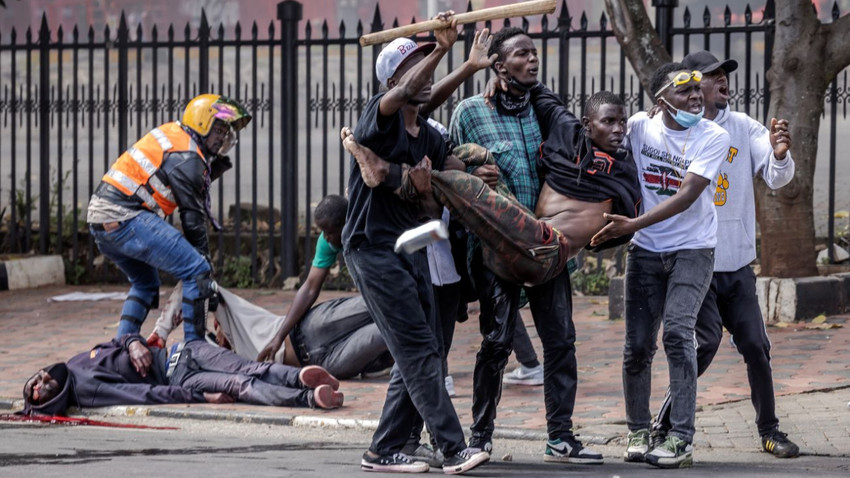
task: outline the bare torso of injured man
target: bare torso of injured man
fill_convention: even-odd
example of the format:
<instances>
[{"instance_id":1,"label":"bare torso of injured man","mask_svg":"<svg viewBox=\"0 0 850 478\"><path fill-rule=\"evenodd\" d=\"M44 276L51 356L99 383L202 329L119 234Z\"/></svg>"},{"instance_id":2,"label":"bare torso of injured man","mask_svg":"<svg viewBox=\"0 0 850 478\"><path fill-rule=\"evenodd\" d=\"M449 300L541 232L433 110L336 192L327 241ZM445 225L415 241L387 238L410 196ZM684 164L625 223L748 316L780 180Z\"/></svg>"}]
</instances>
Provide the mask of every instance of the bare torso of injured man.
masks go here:
<instances>
[{"instance_id":1,"label":"bare torso of injured man","mask_svg":"<svg viewBox=\"0 0 850 478\"><path fill-rule=\"evenodd\" d=\"M538 168L544 182L534 213L519 203L501 180L492 185L462 170L494 163L491 153L479 145L465 144L453 148L454 161L443 171L432 170L427 162L411 167L388 164L365 147L356 143L346 127L341 134L345 147L357 160L364 175L381 178L393 167L402 167L403 186L397 192L404 199L421 202L423 211L434 210L428 203L437 203L448 208L454 218L481 239L484 262L496 275L512 282L527 285L543 284L561 272L570 258L576 255L607 222L605 214L618 214L633 218L639 213L640 194L636 166L626 142L626 115L624 103L617 95L602 91L591 96L586 103L586 114L580 122L552 91L539 84L531 89L531 99L544 136ZM594 247L596 251L626 243L632 236L626 235Z\"/></svg>"}]
</instances>

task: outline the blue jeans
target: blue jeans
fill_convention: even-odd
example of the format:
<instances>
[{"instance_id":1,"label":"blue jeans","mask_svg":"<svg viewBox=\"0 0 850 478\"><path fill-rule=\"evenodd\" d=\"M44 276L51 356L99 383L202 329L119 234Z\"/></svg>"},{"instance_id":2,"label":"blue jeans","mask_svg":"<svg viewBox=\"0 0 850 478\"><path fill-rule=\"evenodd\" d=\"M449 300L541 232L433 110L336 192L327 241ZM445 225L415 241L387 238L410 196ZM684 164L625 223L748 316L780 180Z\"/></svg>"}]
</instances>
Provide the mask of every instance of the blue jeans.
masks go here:
<instances>
[{"instance_id":1,"label":"blue jeans","mask_svg":"<svg viewBox=\"0 0 850 478\"><path fill-rule=\"evenodd\" d=\"M401 451L408 439L417 420L417 414L421 415L445 457L451 457L466 447L463 431L454 407L444 385L442 347L438 338L433 293L425 250L409 254L395 254L390 246L368 246L344 250L345 259L352 277L364 299L375 323L378 327L395 362L391 375L381 416L370 447L371 451L379 455L390 455Z\"/></svg>"},{"instance_id":2,"label":"blue jeans","mask_svg":"<svg viewBox=\"0 0 850 478\"><path fill-rule=\"evenodd\" d=\"M195 303L200 296L197 280L198 275L209 274L210 268L206 260L185 238L178 230L153 213L146 211L133 218L121 223L117 229L108 232L90 227L91 234L103 255L110 259L128 278L131 284L131 289L124 303L116 337L131 333L138 334L149 310L158 307L160 280L158 270L162 270L183 281L183 298L182 309L185 341L203 339L203 323L196 324L196 320L205 320L205 316L195 318Z\"/></svg>"},{"instance_id":3,"label":"blue jeans","mask_svg":"<svg viewBox=\"0 0 850 478\"><path fill-rule=\"evenodd\" d=\"M683 250L655 253L630 244L626 273L626 302L625 306L626 328L623 369L623 377L627 422L630 432L650 427L651 364L655 353L658 330L662 321L664 326L662 340L668 363L671 400L670 433L690 443L693 439L697 380L695 325L697 316L711 281L714 263L714 249Z\"/></svg>"}]
</instances>

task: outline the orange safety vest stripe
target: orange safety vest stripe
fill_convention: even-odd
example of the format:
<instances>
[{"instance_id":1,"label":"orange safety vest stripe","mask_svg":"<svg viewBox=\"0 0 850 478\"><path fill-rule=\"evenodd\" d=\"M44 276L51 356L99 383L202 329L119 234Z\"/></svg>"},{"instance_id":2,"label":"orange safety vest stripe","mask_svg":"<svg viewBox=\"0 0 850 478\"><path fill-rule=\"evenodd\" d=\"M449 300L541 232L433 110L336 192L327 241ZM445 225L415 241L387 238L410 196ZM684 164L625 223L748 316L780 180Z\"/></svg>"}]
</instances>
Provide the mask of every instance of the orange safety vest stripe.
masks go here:
<instances>
[{"instance_id":1,"label":"orange safety vest stripe","mask_svg":"<svg viewBox=\"0 0 850 478\"><path fill-rule=\"evenodd\" d=\"M135 195L142 199L147 207L157 213L159 208L164 216L170 215L176 209L177 205L172 196L170 188L162 183L154 174L161 166L165 153L173 151L187 151L193 149L204 159L202 152L189 135L182 128L178 122L173 122L162 125L145 135L119 157L102 179L129 196ZM152 195L146 186L153 190Z\"/></svg>"}]
</instances>

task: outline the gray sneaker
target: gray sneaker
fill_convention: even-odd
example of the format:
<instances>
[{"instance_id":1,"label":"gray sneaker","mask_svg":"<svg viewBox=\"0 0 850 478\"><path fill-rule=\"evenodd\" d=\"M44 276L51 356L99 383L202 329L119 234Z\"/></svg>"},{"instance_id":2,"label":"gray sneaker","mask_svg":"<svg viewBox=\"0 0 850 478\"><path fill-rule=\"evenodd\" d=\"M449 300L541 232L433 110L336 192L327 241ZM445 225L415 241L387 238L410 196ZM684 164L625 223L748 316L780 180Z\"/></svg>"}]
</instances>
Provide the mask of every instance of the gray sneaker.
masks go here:
<instances>
[{"instance_id":1,"label":"gray sneaker","mask_svg":"<svg viewBox=\"0 0 850 478\"><path fill-rule=\"evenodd\" d=\"M504 375L503 380L503 384L509 384L531 386L536 386L543 385L544 381L543 377L544 373L543 366L539 365L531 368L522 365L509 373Z\"/></svg>"},{"instance_id":2,"label":"gray sneaker","mask_svg":"<svg viewBox=\"0 0 850 478\"><path fill-rule=\"evenodd\" d=\"M411 451L408 451L406 446L402 451L402 453L406 454L411 460L419 462L424 462L433 468L439 468L443 466L444 458L442 453L440 450L436 450L429 444L419 444L418 447Z\"/></svg>"},{"instance_id":3,"label":"gray sneaker","mask_svg":"<svg viewBox=\"0 0 850 478\"><path fill-rule=\"evenodd\" d=\"M641 429L639 430L628 433L628 445L627 449L624 453L624 462L645 462L645 456L649 449L649 433L648 429Z\"/></svg>"},{"instance_id":4,"label":"gray sneaker","mask_svg":"<svg viewBox=\"0 0 850 478\"><path fill-rule=\"evenodd\" d=\"M647 463L662 468L685 468L693 466L693 448L691 444L676 436L669 435L661 445L647 453L645 459Z\"/></svg>"}]
</instances>

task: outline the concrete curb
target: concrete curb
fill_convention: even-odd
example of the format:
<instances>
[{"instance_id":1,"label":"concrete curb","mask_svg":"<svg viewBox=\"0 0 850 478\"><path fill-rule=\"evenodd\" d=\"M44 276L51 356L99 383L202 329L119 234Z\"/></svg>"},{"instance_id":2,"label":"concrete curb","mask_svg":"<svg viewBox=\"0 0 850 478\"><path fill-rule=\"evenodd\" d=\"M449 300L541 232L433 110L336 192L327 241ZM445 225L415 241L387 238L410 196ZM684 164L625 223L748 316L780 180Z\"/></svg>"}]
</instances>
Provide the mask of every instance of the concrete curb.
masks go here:
<instances>
[{"instance_id":1,"label":"concrete curb","mask_svg":"<svg viewBox=\"0 0 850 478\"><path fill-rule=\"evenodd\" d=\"M281 415L269 413L225 410L200 410L194 409L137 405L135 406L116 406L85 409L72 408L68 411L70 416L152 417L163 418L202 420L218 420L238 423L321 428L375 430L379 421L350 418L335 418L328 416L294 415ZM539 430L504 428L497 428L492 436L497 439L531 440L545 442L548 438L547 433ZM7 410L12 413L23 409L23 399L0 398L0 410ZM580 434L581 441L588 444L606 444L616 437Z\"/></svg>"},{"instance_id":2,"label":"concrete curb","mask_svg":"<svg viewBox=\"0 0 850 478\"><path fill-rule=\"evenodd\" d=\"M59 255L50 255L48 256L28 256L0 261L0 291L7 290L16 290L37 287L47 285L65 285L65 274L63 258Z\"/></svg>"}]
</instances>

